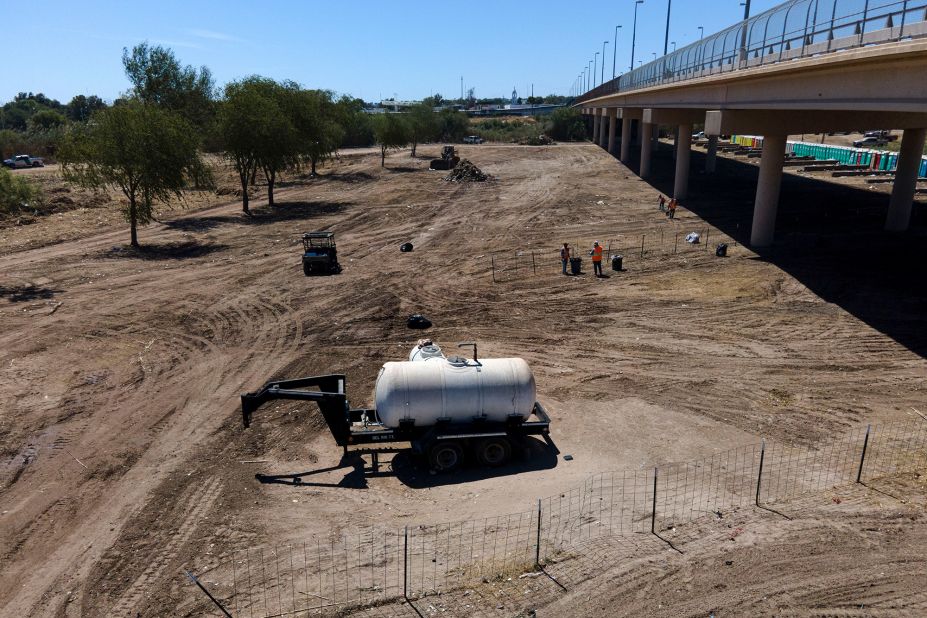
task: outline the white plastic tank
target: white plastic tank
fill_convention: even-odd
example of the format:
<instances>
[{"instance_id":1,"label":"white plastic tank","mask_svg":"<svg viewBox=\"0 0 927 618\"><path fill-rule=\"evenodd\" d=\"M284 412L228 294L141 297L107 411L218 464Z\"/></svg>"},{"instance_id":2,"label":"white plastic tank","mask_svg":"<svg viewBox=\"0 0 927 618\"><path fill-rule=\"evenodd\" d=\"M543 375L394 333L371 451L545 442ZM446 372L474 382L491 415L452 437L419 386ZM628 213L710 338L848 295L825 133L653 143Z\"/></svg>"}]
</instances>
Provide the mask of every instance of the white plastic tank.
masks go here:
<instances>
[{"instance_id":1,"label":"white plastic tank","mask_svg":"<svg viewBox=\"0 0 927 618\"><path fill-rule=\"evenodd\" d=\"M532 412L536 397L536 387L533 375L527 363L520 358L482 359L476 361L455 357L448 359L442 356L411 362L386 362L380 372L374 389L377 414L386 427L396 428L402 419L414 419L416 426L430 426L445 418L455 422L468 422L479 416L494 422L505 422L511 415L526 419Z\"/></svg>"}]
</instances>

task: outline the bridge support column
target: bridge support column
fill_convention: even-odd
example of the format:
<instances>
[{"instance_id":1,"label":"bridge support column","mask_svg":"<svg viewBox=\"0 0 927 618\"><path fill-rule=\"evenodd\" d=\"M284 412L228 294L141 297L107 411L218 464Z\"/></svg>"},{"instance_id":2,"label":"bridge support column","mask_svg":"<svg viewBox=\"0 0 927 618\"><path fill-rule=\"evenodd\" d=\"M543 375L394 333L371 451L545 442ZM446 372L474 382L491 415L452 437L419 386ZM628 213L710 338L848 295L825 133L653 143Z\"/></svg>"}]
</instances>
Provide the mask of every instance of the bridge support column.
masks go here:
<instances>
[{"instance_id":1,"label":"bridge support column","mask_svg":"<svg viewBox=\"0 0 927 618\"><path fill-rule=\"evenodd\" d=\"M634 146L641 146L642 142L642 130L641 132L642 125L642 121L639 119L634 119L633 122Z\"/></svg>"},{"instance_id":2,"label":"bridge support column","mask_svg":"<svg viewBox=\"0 0 927 618\"><path fill-rule=\"evenodd\" d=\"M709 137L707 152L707 155L705 161L705 172L710 174L716 171L717 148L718 142L718 136L713 135Z\"/></svg>"},{"instance_id":3,"label":"bridge support column","mask_svg":"<svg viewBox=\"0 0 927 618\"><path fill-rule=\"evenodd\" d=\"M779 198L787 138L784 134L774 135L766 134L764 139L754 211L751 234L751 245L755 247L765 247L773 244L777 210Z\"/></svg>"},{"instance_id":4,"label":"bridge support column","mask_svg":"<svg viewBox=\"0 0 927 618\"><path fill-rule=\"evenodd\" d=\"M626 113L623 113L622 121L621 150L620 159L623 164L628 164L630 160L631 140L631 120Z\"/></svg>"},{"instance_id":5,"label":"bridge support column","mask_svg":"<svg viewBox=\"0 0 927 618\"><path fill-rule=\"evenodd\" d=\"M599 140L598 142L599 146L605 149L607 145L607 134L606 127L610 124L610 120L607 109L602 109L602 114L599 135Z\"/></svg>"},{"instance_id":6,"label":"bridge support column","mask_svg":"<svg viewBox=\"0 0 927 618\"><path fill-rule=\"evenodd\" d=\"M649 178L651 174L652 152L654 141L653 135L656 125L649 123L643 123L642 127L645 137L641 146L640 178L645 179Z\"/></svg>"},{"instance_id":7,"label":"bridge support column","mask_svg":"<svg viewBox=\"0 0 927 618\"><path fill-rule=\"evenodd\" d=\"M674 129L673 138L673 147L672 158L675 162L677 160L679 145L679 130L678 126Z\"/></svg>"},{"instance_id":8,"label":"bridge support column","mask_svg":"<svg viewBox=\"0 0 927 618\"><path fill-rule=\"evenodd\" d=\"M601 123L600 108L593 108L593 132L592 139L593 143L598 143L599 139L600 127Z\"/></svg>"},{"instance_id":9,"label":"bridge support column","mask_svg":"<svg viewBox=\"0 0 927 618\"><path fill-rule=\"evenodd\" d=\"M914 198L919 167L927 133L927 129L904 129L902 141L885 228L888 231L898 232L908 230L910 223L912 206Z\"/></svg>"},{"instance_id":10,"label":"bridge support column","mask_svg":"<svg viewBox=\"0 0 927 618\"><path fill-rule=\"evenodd\" d=\"M608 143L607 150L610 154L614 154L615 150L616 135L617 129L617 108L608 108Z\"/></svg>"},{"instance_id":11,"label":"bridge support column","mask_svg":"<svg viewBox=\"0 0 927 618\"><path fill-rule=\"evenodd\" d=\"M677 125L676 140L676 149L677 149L675 178L674 187L674 197L678 200L687 198L689 179L691 151L691 143L692 125L688 124Z\"/></svg>"}]
</instances>

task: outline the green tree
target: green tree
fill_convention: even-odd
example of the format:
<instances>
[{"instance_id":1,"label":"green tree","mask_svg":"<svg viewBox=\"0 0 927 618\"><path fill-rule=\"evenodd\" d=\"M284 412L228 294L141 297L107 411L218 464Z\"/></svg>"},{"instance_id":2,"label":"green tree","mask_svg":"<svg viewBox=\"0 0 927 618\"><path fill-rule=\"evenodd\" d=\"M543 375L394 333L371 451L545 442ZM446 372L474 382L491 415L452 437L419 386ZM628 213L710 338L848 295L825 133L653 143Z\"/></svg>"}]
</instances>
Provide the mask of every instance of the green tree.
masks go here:
<instances>
[{"instance_id":1,"label":"green tree","mask_svg":"<svg viewBox=\"0 0 927 618\"><path fill-rule=\"evenodd\" d=\"M341 127L343 134L339 147L361 147L375 145L371 116L364 111L364 102L360 99L353 98L344 95L335 104L335 122Z\"/></svg>"},{"instance_id":2,"label":"green tree","mask_svg":"<svg viewBox=\"0 0 927 618\"><path fill-rule=\"evenodd\" d=\"M160 45L150 46L146 41L137 45L130 51L124 47L122 60L127 76L133 85L132 93L140 100L179 113L191 123L202 130L208 127L215 113L215 87L210 70L205 66L197 70L191 66L182 66L174 55L173 51Z\"/></svg>"},{"instance_id":3,"label":"green tree","mask_svg":"<svg viewBox=\"0 0 927 618\"><path fill-rule=\"evenodd\" d=\"M547 133L551 138L561 141L572 141L583 140L585 137L585 125L579 112L573 108L564 107L554 111L549 117Z\"/></svg>"},{"instance_id":4,"label":"green tree","mask_svg":"<svg viewBox=\"0 0 927 618\"><path fill-rule=\"evenodd\" d=\"M258 168L270 164L276 169L277 164L285 164L275 158L281 151L291 149L295 128L281 108L276 89L278 85L270 79L255 76L227 84L225 88L225 97L220 106L217 117L217 130L218 138L226 157L231 161L239 177L242 190L242 206L244 214L250 214L248 188L254 178ZM273 189L271 185L268 192L271 199Z\"/></svg>"},{"instance_id":5,"label":"green tree","mask_svg":"<svg viewBox=\"0 0 927 618\"><path fill-rule=\"evenodd\" d=\"M441 140L447 142L459 142L467 135L470 129L470 122L465 113L450 109L444 109L438 115L439 135Z\"/></svg>"},{"instance_id":6,"label":"green tree","mask_svg":"<svg viewBox=\"0 0 927 618\"><path fill-rule=\"evenodd\" d=\"M373 120L373 127L375 139L381 150L381 167L385 167L385 158L387 150L397 149L405 147L410 141L408 124L405 119L401 114L393 113L383 113L375 116Z\"/></svg>"},{"instance_id":7,"label":"green tree","mask_svg":"<svg viewBox=\"0 0 927 618\"><path fill-rule=\"evenodd\" d=\"M300 137L302 157L310 162L312 176L316 175L318 165L332 157L343 140L345 131L339 123L340 115L337 105L334 101L332 92L323 90L304 90L299 93L299 103L294 116Z\"/></svg>"},{"instance_id":8,"label":"green tree","mask_svg":"<svg viewBox=\"0 0 927 618\"><path fill-rule=\"evenodd\" d=\"M33 114L29 120L29 129L34 130L43 131L62 126L66 121L65 116L58 112L48 109L44 109Z\"/></svg>"},{"instance_id":9,"label":"green tree","mask_svg":"<svg viewBox=\"0 0 927 618\"><path fill-rule=\"evenodd\" d=\"M106 103L101 99L94 95L89 96L81 95L77 95L66 105L66 114L69 120L80 122L86 122L95 111L106 108Z\"/></svg>"},{"instance_id":10,"label":"green tree","mask_svg":"<svg viewBox=\"0 0 927 618\"><path fill-rule=\"evenodd\" d=\"M123 212L130 225L131 245L138 248L137 226L151 222L155 202L169 204L175 200L183 201L183 191L188 179L202 178L205 169L197 151L197 137L190 124L177 115L144 102L133 100L97 113L90 124L73 127L62 144L59 155L65 180L89 189L119 188L128 201Z\"/></svg>"},{"instance_id":11,"label":"green tree","mask_svg":"<svg viewBox=\"0 0 927 618\"><path fill-rule=\"evenodd\" d=\"M408 132L409 140L411 144L411 156L415 157L417 145L420 143L430 141L436 138L438 130L438 122L432 106L422 104L411 107L407 114Z\"/></svg>"}]
</instances>

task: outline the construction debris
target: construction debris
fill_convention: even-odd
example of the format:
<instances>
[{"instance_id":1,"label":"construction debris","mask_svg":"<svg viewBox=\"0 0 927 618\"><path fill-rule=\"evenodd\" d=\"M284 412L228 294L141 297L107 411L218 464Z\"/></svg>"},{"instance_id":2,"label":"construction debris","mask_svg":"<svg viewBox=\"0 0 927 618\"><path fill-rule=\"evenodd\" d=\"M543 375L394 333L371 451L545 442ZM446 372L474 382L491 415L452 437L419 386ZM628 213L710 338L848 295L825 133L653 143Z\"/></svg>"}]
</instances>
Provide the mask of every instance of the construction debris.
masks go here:
<instances>
[{"instance_id":1,"label":"construction debris","mask_svg":"<svg viewBox=\"0 0 927 618\"><path fill-rule=\"evenodd\" d=\"M476 166L467 159L463 159L455 166L449 175L444 178L444 180L454 182L480 182L485 181L490 177L485 174Z\"/></svg>"}]
</instances>

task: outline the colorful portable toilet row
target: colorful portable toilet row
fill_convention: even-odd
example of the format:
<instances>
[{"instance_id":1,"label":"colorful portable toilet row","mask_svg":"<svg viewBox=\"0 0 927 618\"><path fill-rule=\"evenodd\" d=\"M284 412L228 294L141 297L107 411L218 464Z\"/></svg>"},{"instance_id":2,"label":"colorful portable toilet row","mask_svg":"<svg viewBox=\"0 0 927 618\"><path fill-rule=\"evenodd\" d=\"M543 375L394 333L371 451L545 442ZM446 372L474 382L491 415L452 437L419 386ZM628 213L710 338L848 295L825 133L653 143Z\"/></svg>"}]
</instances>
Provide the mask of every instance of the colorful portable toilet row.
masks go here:
<instances>
[{"instance_id":1,"label":"colorful portable toilet row","mask_svg":"<svg viewBox=\"0 0 927 618\"><path fill-rule=\"evenodd\" d=\"M899 152L882 151L824 144L788 141L786 151L795 156L810 156L817 160L835 160L842 164L867 166L871 169L881 171L894 171L897 167ZM764 138L757 136L731 135L731 143L752 148L762 148ZM927 178L927 155L921 159L918 176Z\"/></svg>"}]
</instances>

